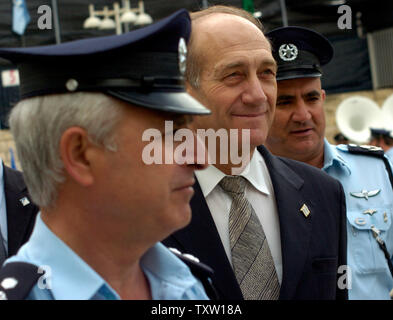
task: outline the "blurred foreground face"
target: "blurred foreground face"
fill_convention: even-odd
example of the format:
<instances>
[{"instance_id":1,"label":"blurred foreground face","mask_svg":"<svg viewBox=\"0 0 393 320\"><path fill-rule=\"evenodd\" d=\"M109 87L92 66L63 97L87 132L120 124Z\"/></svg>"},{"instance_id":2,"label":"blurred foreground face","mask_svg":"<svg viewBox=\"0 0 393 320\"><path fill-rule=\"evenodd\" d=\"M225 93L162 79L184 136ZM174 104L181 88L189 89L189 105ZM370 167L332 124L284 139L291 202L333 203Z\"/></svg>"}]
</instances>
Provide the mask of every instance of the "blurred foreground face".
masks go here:
<instances>
[{"instance_id":1,"label":"blurred foreground face","mask_svg":"<svg viewBox=\"0 0 393 320\"><path fill-rule=\"evenodd\" d=\"M325 120L323 105L325 98L325 91L321 89L321 85L320 78L301 78L297 79L278 81L278 88L276 110L274 120L267 139L266 144L270 151L274 154L306 162L310 159L318 155L323 153L324 144Z\"/></svg>"},{"instance_id":2,"label":"blurred foreground face","mask_svg":"<svg viewBox=\"0 0 393 320\"><path fill-rule=\"evenodd\" d=\"M191 50L195 50L194 54L199 56L201 69L198 88L190 87L188 92L212 111L212 115L201 117L195 117L194 128L207 129L211 128L217 130L221 128L228 129L250 129L250 143L252 148L264 143L269 129L273 120L276 96L276 64L272 56L270 45L261 31L249 21L243 18L228 14L214 14L201 18L193 22L193 42ZM239 145L241 145L241 135L239 131Z\"/></svg>"},{"instance_id":3,"label":"blurred foreground face","mask_svg":"<svg viewBox=\"0 0 393 320\"><path fill-rule=\"evenodd\" d=\"M160 145L164 157L166 152L175 152L171 150L165 150L165 138L172 135L175 130L188 126L189 117L183 116L176 116L143 108L126 106L124 116L119 125L116 134L117 152L112 152L104 150L97 156L96 172L99 172L95 196L107 200L99 201L100 205L97 209L101 212L110 212L118 223L130 224L134 227L140 225L146 226L146 234L163 237L178 229L183 227L190 221L191 213L189 202L194 192L192 186L194 182L194 170L204 168L206 164L179 164L175 161L159 164L147 164L143 157L143 150L149 142L142 141L143 132L153 129L157 132L157 140ZM196 142L195 149L188 153L189 157L188 163L196 163ZM173 121L173 132L166 132L165 120ZM173 142L174 150L180 142ZM107 205L108 209L101 206Z\"/></svg>"}]
</instances>

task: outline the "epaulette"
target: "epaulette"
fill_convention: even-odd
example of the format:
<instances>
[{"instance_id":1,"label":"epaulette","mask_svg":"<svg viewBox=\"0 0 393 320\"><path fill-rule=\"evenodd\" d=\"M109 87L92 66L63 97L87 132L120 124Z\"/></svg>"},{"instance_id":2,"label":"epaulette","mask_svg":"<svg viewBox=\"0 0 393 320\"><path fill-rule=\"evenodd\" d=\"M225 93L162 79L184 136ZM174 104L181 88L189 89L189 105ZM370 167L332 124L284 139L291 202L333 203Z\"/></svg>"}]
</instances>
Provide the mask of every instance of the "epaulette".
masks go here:
<instances>
[{"instance_id":1,"label":"epaulette","mask_svg":"<svg viewBox=\"0 0 393 320\"><path fill-rule=\"evenodd\" d=\"M23 262L10 262L3 266L0 270L0 300L24 300L42 275L43 275L43 272L38 272L40 268L35 265Z\"/></svg>"},{"instance_id":2,"label":"epaulette","mask_svg":"<svg viewBox=\"0 0 393 320\"><path fill-rule=\"evenodd\" d=\"M379 147L366 145L360 145L349 144L348 147L348 151L353 154L356 154L365 155L371 156L382 159L383 161L393 190L393 174L391 166L387 157L383 156L385 154L383 149Z\"/></svg>"},{"instance_id":3,"label":"epaulette","mask_svg":"<svg viewBox=\"0 0 393 320\"><path fill-rule=\"evenodd\" d=\"M366 145L361 145L349 144L348 147L348 152L354 154L366 155L375 157L379 158L383 158L384 156L384 151L382 148L374 146Z\"/></svg>"},{"instance_id":4,"label":"epaulette","mask_svg":"<svg viewBox=\"0 0 393 320\"><path fill-rule=\"evenodd\" d=\"M211 282L211 278L214 273L213 269L209 267L209 266L205 264L200 262L198 258L190 254L181 253L178 249L174 248L167 248L172 252L189 267L192 273L196 278L200 280L208 296L212 300L218 300L218 294L216 290Z\"/></svg>"}]
</instances>

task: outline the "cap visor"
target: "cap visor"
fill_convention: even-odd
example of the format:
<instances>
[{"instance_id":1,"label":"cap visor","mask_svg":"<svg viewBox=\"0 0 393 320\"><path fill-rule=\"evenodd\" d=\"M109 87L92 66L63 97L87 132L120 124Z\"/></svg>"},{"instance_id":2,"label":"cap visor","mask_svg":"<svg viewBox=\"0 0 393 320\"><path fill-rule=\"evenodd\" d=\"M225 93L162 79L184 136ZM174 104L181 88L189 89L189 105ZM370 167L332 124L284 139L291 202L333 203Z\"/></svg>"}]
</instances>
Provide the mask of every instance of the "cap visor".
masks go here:
<instances>
[{"instance_id":1,"label":"cap visor","mask_svg":"<svg viewBox=\"0 0 393 320\"><path fill-rule=\"evenodd\" d=\"M135 92L131 92L115 90L108 90L107 94L129 103L160 111L181 114L206 115L211 113L211 111L205 107L187 93L185 92L153 92L146 94Z\"/></svg>"},{"instance_id":2,"label":"cap visor","mask_svg":"<svg viewBox=\"0 0 393 320\"><path fill-rule=\"evenodd\" d=\"M322 75L322 73L315 71L308 72L306 71L289 71L291 72L286 72L282 74L278 74L276 78L277 81L294 79L301 78L308 78L321 77Z\"/></svg>"}]
</instances>

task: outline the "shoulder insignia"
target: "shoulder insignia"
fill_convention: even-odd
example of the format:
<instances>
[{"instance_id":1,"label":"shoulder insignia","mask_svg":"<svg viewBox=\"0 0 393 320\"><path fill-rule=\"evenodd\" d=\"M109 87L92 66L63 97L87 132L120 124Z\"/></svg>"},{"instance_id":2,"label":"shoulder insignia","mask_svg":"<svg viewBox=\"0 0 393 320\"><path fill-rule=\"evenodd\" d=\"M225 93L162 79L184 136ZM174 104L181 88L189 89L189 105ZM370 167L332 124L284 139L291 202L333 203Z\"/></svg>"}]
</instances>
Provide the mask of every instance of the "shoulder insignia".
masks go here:
<instances>
[{"instance_id":1,"label":"shoulder insignia","mask_svg":"<svg viewBox=\"0 0 393 320\"><path fill-rule=\"evenodd\" d=\"M382 151L384 150L380 147L369 145L360 145L361 148L371 151Z\"/></svg>"},{"instance_id":2,"label":"shoulder insignia","mask_svg":"<svg viewBox=\"0 0 393 320\"><path fill-rule=\"evenodd\" d=\"M38 272L38 267L32 264L21 262L12 262L4 265L0 270L0 300L21 300L25 299L31 290L38 280L43 274Z\"/></svg>"},{"instance_id":3,"label":"shoulder insignia","mask_svg":"<svg viewBox=\"0 0 393 320\"><path fill-rule=\"evenodd\" d=\"M207 276L211 276L214 272L210 267L205 264L200 262L198 258L190 254L185 254L180 252L178 249L174 248L167 248L191 268L189 269L196 268L201 270L199 271L203 273Z\"/></svg>"},{"instance_id":4,"label":"shoulder insignia","mask_svg":"<svg viewBox=\"0 0 393 320\"><path fill-rule=\"evenodd\" d=\"M366 145L361 145L349 144L348 147L348 152L354 154L366 155L382 158L384 157L384 152L382 148L374 146Z\"/></svg>"},{"instance_id":5,"label":"shoulder insignia","mask_svg":"<svg viewBox=\"0 0 393 320\"><path fill-rule=\"evenodd\" d=\"M209 267L209 266L205 264L200 262L198 258L190 254L181 253L178 249L174 248L167 248L172 252L189 267L193 275L200 280L203 285L207 295L208 295L211 300L218 300L218 295L214 287L211 282L211 278L214 273L213 269Z\"/></svg>"},{"instance_id":6,"label":"shoulder insignia","mask_svg":"<svg viewBox=\"0 0 393 320\"><path fill-rule=\"evenodd\" d=\"M348 146L348 151L353 154L357 154L366 155L374 157L381 159L384 163L389 179L390 183L393 189L393 172L392 167L382 148L377 147L373 146L369 146L363 145L359 146L351 144L349 145Z\"/></svg>"}]
</instances>

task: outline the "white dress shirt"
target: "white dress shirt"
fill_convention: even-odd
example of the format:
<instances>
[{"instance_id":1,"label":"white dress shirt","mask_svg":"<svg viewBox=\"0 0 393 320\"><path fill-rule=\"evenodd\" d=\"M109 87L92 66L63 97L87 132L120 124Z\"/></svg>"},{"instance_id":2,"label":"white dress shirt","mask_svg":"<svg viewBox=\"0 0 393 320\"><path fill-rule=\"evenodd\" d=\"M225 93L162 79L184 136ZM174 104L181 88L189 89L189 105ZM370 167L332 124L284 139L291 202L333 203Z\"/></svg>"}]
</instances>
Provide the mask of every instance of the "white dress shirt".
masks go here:
<instances>
[{"instance_id":1,"label":"white dress shirt","mask_svg":"<svg viewBox=\"0 0 393 320\"><path fill-rule=\"evenodd\" d=\"M273 188L269 173L264 160L259 152L255 150L252 159L241 175L250 182L247 186L245 192L246 197L254 209L261 223L268 242L273 259L280 284L282 280L282 259L279 221L275 197ZM213 218L229 261L231 262L231 254L229 238L229 227L228 222L232 199L218 184L226 175L214 166L210 165L204 170L194 172L197 178L204 196Z\"/></svg>"}]
</instances>

